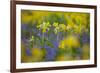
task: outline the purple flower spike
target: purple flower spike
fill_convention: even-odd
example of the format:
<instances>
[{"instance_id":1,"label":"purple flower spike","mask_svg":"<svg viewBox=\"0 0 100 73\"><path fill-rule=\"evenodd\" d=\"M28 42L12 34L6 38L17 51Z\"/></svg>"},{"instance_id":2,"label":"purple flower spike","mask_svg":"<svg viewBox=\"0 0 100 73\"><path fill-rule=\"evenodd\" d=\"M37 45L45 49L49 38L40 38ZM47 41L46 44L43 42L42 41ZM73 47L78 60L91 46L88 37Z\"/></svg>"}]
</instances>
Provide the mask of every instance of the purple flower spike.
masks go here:
<instances>
[{"instance_id":1,"label":"purple flower spike","mask_svg":"<svg viewBox=\"0 0 100 73\"><path fill-rule=\"evenodd\" d=\"M89 43L90 41L90 39L86 33L84 35L83 33L82 39L82 43Z\"/></svg>"},{"instance_id":2,"label":"purple flower spike","mask_svg":"<svg viewBox=\"0 0 100 73\"><path fill-rule=\"evenodd\" d=\"M26 48L26 54L27 56L31 56L31 52L29 48Z\"/></svg>"},{"instance_id":3,"label":"purple flower spike","mask_svg":"<svg viewBox=\"0 0 100 73\"><path fill-rule=\"evenodd\" d=\"M57 49L59 44L59 42L55 41L53 41L54 47L55 48Z\"/></svg>"},{"instance_id":4,"label":"purple flower spike","mask_svg":"<svg viewBox=\"0 0 100 73\"><path fill-rule=\"evenodd\" d=\"M21 28L22 30L26 30L28 28L27 24L21 24Z\"/></svg>"},{"instance_id":5,"label":"purple flower spike","mask_svg":"<svg viewBox=\"0 0 100 73\"><path fill-rule=\"evenodd\" d=\"M46 52L47 50L46 55L46 60L49 61L53 61L55 59L57 52L58 51L54 48L52 48L48 46L46 46Z\"/></svg>"}]
</instances>

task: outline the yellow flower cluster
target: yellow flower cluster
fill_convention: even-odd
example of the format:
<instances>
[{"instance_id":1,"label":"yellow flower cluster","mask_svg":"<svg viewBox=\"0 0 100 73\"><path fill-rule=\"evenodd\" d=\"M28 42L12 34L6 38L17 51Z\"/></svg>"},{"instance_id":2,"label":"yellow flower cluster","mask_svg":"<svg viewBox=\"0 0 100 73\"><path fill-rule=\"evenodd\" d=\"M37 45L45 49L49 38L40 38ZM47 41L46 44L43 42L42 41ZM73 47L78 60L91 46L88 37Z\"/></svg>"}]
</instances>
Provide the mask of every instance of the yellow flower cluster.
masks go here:
<instances>
[{"instance_id":1,"label":"yellow flower cluster","mask_svg":"<svg viewBox=\"0 0 100 73\"><path fill-rule=\"evenodd\" d=\"M58 33L60 28L59 27L58 22L54 22L53 25L55 27L54 31L56 35Z\"/></svg>"},{"instance_id":2,"label":"yellow flower cluster","mask_svg":"<svg viewBox=\"0 0 100 73\"><path fill-rule=\"evenodd\" d=\"M33 47L32 52L33 61L41 61L42 57L43 59L44 54L43 50L39 48L34 48Z\"/></svg>"},{"instance_id":3,"label":"yellow flower cluster","mask_svg":"<svg viewBox=\"0 0 100 73\"><path fill-rule=\"evenodd\" d=\"M67 30L67 26L64 24L58 24L58 22L54 22L53 25L55 27L54 31L56 35L58 32L63 31L65 32Z\"/></svg>"},{"instance_id":4,"label":"yellow flower cluster","mask_svg":"<svg viewBox=\"0 0 100 73\"><path fill-rule=\"evenodd\" d=\"M44 22L36 27L39 28L39 30L42 29L42 32L45 33L48 29L49 31L49 27L51 27L51 26L49 22Z\"/></svg>"},{"instance_id":5,"label":"yellow flower cluster","mask_svg":"<svg viewBox=\"0 0 100 73\"><path fill-rule=\"evenodd\" d=\"M32 51L32 55L38 57L44 54L43 53L41 50L42 49L37 48L33 48Z\"/></svg>"},{"instance_id":6,"label":"yellow flower cluster","mask_svg":"<svg viewBox=\"0 0 100 73\"><path fill-rule=\"evenodd\" d=\"M67 30L67 26L64 24L60 24L59 26L61 29L61 31L66 31Z\"/></svg>"}]
</instances>

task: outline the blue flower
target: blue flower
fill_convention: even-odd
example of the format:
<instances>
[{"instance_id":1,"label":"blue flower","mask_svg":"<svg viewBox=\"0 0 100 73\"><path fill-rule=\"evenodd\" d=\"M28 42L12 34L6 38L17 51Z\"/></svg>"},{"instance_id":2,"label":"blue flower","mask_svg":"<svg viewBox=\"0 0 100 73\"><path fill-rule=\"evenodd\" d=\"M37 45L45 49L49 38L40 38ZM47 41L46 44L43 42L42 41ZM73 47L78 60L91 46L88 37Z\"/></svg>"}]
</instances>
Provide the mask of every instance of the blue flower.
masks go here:
<instances>
[{"instance_id":1,"label":"blue flower","mask_svg":"<svg viewBox=\"0 0 100 73\"><path fill-rule=\"evenodd\" d=\"M29 48L26 48L26 54L27 56L31 56L31 52Z\"/></svg>"},{"instance_id":2,"label":"blue flower","mask_svg":"<svg viewBox=\"0 0 100 73\"><path fill-rule=\"evenodd\" d=\"M90 38L85 32L82 36L82 43L90 43Z\"/></svg>"},{"instance_id":3,"label":"blue flower","mask_svg":"<svg viewBox=\"0 0 100 73\"><path fill-rule=\"evenodd\" d=\"M21 24L21 28L22 30L26 30L28 27L28 25L26 24Z\"/></svg>"},{"instance_id":4,"label":"blue flower","mask_svg":"<svg viewBox=\"0 0 100 73\"><path fill-rule=\"evenodd\" d=\"M29 33L34 31L33 30L33 28L35 32L36 31L35 27L34 29L33 26L31 26L28 24L21 24L21 30Z\"/></svg>"},{"instance_id":5,"label":"blue flower","mask_svg":"<svg viewBox=\"0 0 100 73\"><path fill-rule=\"evenodd\" d=\"M55 59L57 52L58 51L54 48L52 48L48 46L44 47L46 48L46 61L53 61Z\"/></svg>"},{"instance_id":6,"label":"blue flower","mask_svg":"<svg viewBox=\"0 0 100 73\"><path fill-rule=\"evenodd\" d=\"M43 36L39 33L37 33L37 36L41 37Z\"/></svg>"},{"instance_id":7,"label":"blue flower","mask_svg":"<svg viewBox=\"0 0 100 73\"><path fill-rule=\"evenodd\" d=\"M59 42L55 41L51 42L53 43L55 49L57 49L59 44Z\"/></svg>"}]
</instances>

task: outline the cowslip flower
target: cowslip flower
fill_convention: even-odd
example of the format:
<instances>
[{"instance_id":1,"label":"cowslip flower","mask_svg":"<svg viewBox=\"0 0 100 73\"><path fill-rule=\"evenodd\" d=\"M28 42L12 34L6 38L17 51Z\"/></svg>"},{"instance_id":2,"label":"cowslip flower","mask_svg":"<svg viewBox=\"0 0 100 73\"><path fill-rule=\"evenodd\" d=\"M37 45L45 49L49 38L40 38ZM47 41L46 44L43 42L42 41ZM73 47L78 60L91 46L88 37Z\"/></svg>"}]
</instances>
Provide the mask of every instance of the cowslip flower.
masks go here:
<instances>
[{"instance_id":1,"label":"cowslip flower","mask_svg":"<svg viewBox=\"0 0 100 73\"><path fill-rule=\"evenodd\" d=\"M44 22L36 27L40 30L42 30L43 34L44 33L48 30L49 32L49 29L51 26L49 22Z\"/></svg>"},{"instance_id":2,"label":"cowslip flower","mask_svg":"<svg viewBox=\"0 0 100 73\"><path fill-rule=\"evenodd\" d=\"M67 30L67 26L64 24L60 24L59 26L61 29L61 31L66 31Z\"/></svg>"},{"instance_id":3,"label":"cowslip flower","mask_svg":"<svg viewBox=\"0 0 100 73\"><path fill-rule=\"evenodd\" d=\"M54 32L55 34L59 33L59 28L60 30L58 23L59 22L54 22L53 24L54 28Z\"/></svg>"}]
</instances>

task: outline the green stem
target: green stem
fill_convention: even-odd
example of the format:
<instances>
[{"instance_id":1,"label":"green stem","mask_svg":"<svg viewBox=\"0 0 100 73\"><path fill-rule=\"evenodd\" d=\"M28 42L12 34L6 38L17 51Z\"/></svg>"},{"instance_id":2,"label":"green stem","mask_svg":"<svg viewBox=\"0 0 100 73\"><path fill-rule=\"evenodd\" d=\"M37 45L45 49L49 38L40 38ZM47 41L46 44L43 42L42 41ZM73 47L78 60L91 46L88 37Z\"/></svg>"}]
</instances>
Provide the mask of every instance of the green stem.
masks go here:
<instances>
[{"instance_id":1,"label":"green stem","mask_svg":"<svg viewBox=\"0 0 100 73\"><path fill-rule=\"evenodd\" d=\"M59 32L57 35L57 42L59 42Z\"/></svg>"},{"instance_id":2,"label":"green stem","mask_svg":"<svg viewBox=\"0 0 100 73\"><path fill-rule=\"evenodd\" d=\"M42 45L44 48L44 33L42 33Z\"/></svg>"}]
</instances>

